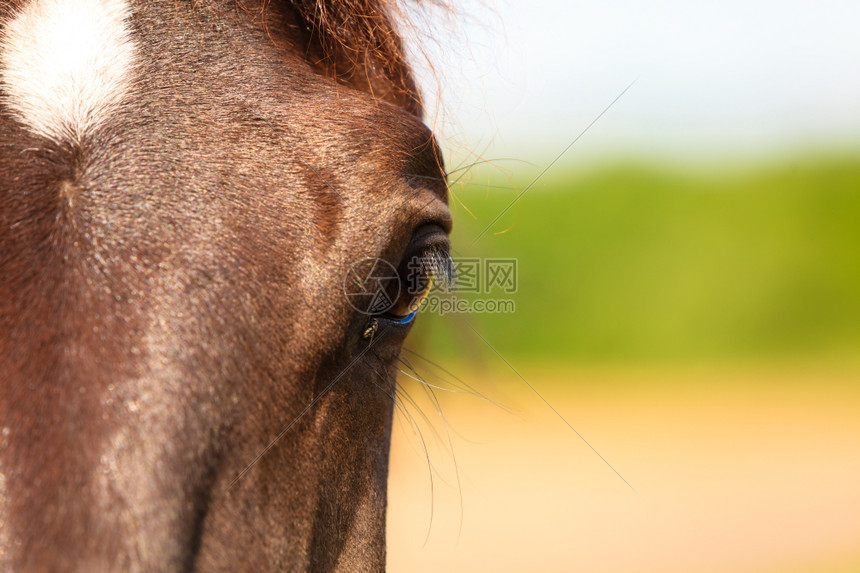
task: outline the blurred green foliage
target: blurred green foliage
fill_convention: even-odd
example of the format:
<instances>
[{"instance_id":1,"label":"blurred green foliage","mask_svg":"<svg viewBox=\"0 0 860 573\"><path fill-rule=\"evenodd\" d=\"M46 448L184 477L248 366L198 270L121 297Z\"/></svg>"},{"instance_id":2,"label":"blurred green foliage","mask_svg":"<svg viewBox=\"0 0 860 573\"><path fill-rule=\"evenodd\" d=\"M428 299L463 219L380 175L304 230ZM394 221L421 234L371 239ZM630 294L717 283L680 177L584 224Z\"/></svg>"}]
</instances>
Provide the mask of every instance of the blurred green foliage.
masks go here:
<instances>
[{"instance_id":1,"label":"blurred green foliage","mask_svg":"<svg viewBox=\"0 0 860 573\"><path fill-rule=\"evenodd\" d=\"M518 288L516 293L457 294L464 298L511 298L517 306L514 314L477 313L440 315L424 311L416 335L428 354L443 360L468 361L487 350L473 328L506 357L557 362L751 360L789 357L860 356L860 158L785 161L747 170L659 168L630 162L585 172L548 173L475 243L474 238L517 197L529 180L514 185L507 179L454 184L451 202L455 217L454 257L517 258Z\"/></svg>"}]
</instances>

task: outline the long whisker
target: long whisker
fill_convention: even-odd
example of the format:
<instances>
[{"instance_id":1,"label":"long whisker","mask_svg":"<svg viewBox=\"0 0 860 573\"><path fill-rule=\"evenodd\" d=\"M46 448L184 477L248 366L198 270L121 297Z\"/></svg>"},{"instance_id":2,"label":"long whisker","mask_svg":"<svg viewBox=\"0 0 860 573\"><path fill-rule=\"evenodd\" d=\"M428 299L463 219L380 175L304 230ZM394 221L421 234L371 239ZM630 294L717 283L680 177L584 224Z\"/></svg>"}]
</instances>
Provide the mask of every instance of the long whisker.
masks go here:
<instances>
[{"instance_id":1,"label":"long whisker","mask_svg":"<svg viewBox=\"0 0 860 573\"><path fill-rule=\"evenodd\" d=\"M534 394L572 431L604 462L606 466L614 472L632 491L638 495L636 490L604 456L561 414L542 394L517 371L509 361L490 344L488 340L481 335L470 323L469 325L472 331L511 369Z\"/></svg>"},{"instance_id":2,"label":"long whisker","mask_svg":"<svg viewBox=\"0 0 860 573\"><path fill-rule=\"evenodd\" d=\"M456 185L473 186L491 189L497 189L515 191L521 190L521 187L517 186L511 186L497 185L486 183L472 182L462 181L462 177L448 183L449 187ZM440 177L425 175L421 175L412 173L408 173L404 175L410 178L430 180L443 182L448 180L446 177ZM398 174L395 172L388 172L394 174Z\"/></svg>"},{"instance_id":3,"label":"long whisker","mask_svg":"<svg viewBox=\"0 0 860 573\"><path fill-rule=\"evenodd\" d=\"M384 394L391 399L395 407L398 411L407 416L411 427L420 433L420 427L415 419L399 398L397 394L397 386L389 383L390 390L383 387L373 380L369 381ZM374 370L378 377L382 376L375 370L372 365L367 365Z\"/></svg>"},{"instance_id":4,"label":"long whisker","mask_svg":"<svg viewBox=\"0 0 860 573\"><path fill-rule=\"evenodd\" d=\"M421 418L430 429L437 441L441 441L441 438L429 418L418 403L402 386L398 386L397 391L399 396L406 401L417 410Z\"/></svg>"},{"instance_id":5,"label":"long whisker","mask_svg":"<svg viewBox=\"0 0 860 573\"><path fill-rule=\"evenodd\" d=\"M435 405L436 409L445 429L448 444L454 465L457 485L459 504L459 518L458 539L462 533L462 529L464 517L464 504L460 470L451 436L450 427L442 409L441 404L433 389L433 386L425 382L423 386L424 390L431 398ZM415 372L420 378L420 373Z\"/></svg>"},{"instance_id":6,"label":"long whisker","mask_svg":"<svg viewBox=\"0 0 860 573\"><path fill-rule=\"evenodd\" d=\"M584 129L568 144L563 151L559 154L533 179L531 183L524 188L511 203L496 216L473 240L470 246L474 245L497 221L533 187L600 119L619 101L637 81L635 78L631 83L626 86Z\"/></svg>"},{"instance_id":7,"label":"long whisker","mask_svg":"<svg viewBox=\"0 0 860 573\"><path fill-rule=\"evenodd\" d=\"M418 410L422 418L429 428L437 442L450 454L452 454L444 443L444 441L433 423L425 413L418 403L407 391L404 387L398 385L398 390L409 403ZM455 430L457 429L450 428L460 438L469 443L475 443L475 441L467 438L460 433ZM447 482L441 474L437 474L440 479L447 484ZM418 379L419 384L424 385L426 384ZM417 380L414 376L408 375L412 379ZM401 368L400 371L405 373Z\"/></svg>"},{"instance_id":8,"label":"long whisker","mask_svg":"<svg viewBox=\"0 0 860 573\"><path fill-rule=\"evenodd\" d=\"M423 433L412 415L407 412L407 414L411 420L421 442L427 467L430 484L431 501L430 508L430 514L427 531L424 542L422 546L426 546L431 532L434 518L435 496L435 488L434 473L439 474L433 466ZM381 390L393 400L396 405L400 401L396 399L397 386L394 383L395 395L393 396L380 387ZM371 364L366 361L365 362L378 377L385 380L385 377ZM418 407L419 412L423 413Z\"/></svg>"},{"instance_id":9,"label":"long whisker","mask_svg":"<svg viewBox=\"0 0 860 573\"><path fill-rule=\"evenodd\" d=\"M415 367L410 364L406 362L402 361L408 368L414 372L416 376L420 377L419 383L429 388L438 388L428 383L427 383L425 378L419 373ZM446 431L452 432L458 436L462 440L469 443L477 443L476 441L469 438L465 436L454 428L446 427ZM434 428L434 434L437 438L441 440L441 438L437 432L435 432L435 428L426 416L424 416L425 421L429 424ZM447 391L462 392L458 388L454 390L449 390ZM410 378L415 379L414 376L409 375ZM449 451L450 454L453 455L453 451ZM476 396L474 393L470 395ZM464 394L469 395L469 392ZM412 404L415 404L414 400ZM503 410L505 408L500 408ZM435 399L435 393L434 396Z\"/></svg>"},{"instance_id":10,"label":"long whisker","mask_svg":"<svg viewBox=\"0 0 860 573\"><path fill-rule=\"evenodd\" d=\"M456 393L456 390L433 385L425 381L418 377L413 375L406 371L402 369L398 368L399 372L422 385L430 387L436 390L452 393Z\"/></svg>"},{"instance_id":11,"label":"long whisker","mask_svg":"<svg viewBox=\"0 0 860 573\"><path fill-rule=\"evenodd\" d=\"M458 383L456 384L450 384L458 391L478 398L508 413L513 414L513 410L490 398L483 393L461 379L440 364L405 346L402 349L416 358L437 369ZM400 360L406 360L402 356Z\"/></svg>"},{"instance_id":12,"label":"long whisker","mask_svg":"<svg viewBox=\"0 0 860 573\"><path fill-rule=\"evenodd\" d=\"M450 388L432 384L425 379L418 371L416 367L405 357L400 356L398 360L413 372L415 373L415 377L407 373L409 377L417 381L423 385L430 386L436 389L442 390L446 392L469 394L474 394L466 389L459 387L455 384L450 384ZM445 383L446 381L437 376L441 380Z\"/></svg>"},{"instance_id":13,"label":"long whisker","mask_svg":"<svg viewBox=\"0 0 860 573\"><path fill-rule=\"evenodd\" d=\"M519 158L498 158L494 159L480 159L466 165L462 165L446 172L446 177L464 170L468 170L478 165L487 164L493 164L498 162L507 161L521 163L534 167L538 167L535 164Z\"/></svg>"},{"instance_id":14,"label":"long whisker","mask_svg":"<svg viewBox=\"0 0 860 573\"><path fill-rule=\"evenodd\" d=\"M453 457L454 452L451 450L442 438L435 425L425 413L416 400L408 393L404 387L398 385L398 390L400 390L405 398L409 400L410 404L419 411L422 418L429 428L437 442L447 453ZM451 485L440 472L436 471L436 475L441 481L447 485ZM466 441L472 442L464 437L453 429L449 429ZM425 383L418 380L422 387L426 393L427 388ZM416 375L420 377L420 374L414 371Z\"/></svg>"}]
</instances>

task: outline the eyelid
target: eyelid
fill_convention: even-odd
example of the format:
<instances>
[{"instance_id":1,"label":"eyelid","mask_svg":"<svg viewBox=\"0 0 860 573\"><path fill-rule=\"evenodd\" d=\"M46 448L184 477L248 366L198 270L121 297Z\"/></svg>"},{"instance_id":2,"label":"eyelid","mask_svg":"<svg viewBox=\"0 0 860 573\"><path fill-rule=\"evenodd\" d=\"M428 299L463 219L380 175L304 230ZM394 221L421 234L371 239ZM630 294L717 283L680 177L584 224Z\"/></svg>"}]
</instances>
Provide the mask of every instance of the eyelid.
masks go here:
<instances>
[{"instance_id":1,"label":"eyelid","mask_svg":"<svg viewBox=\"0 0 860 573\"><path fill-rule=\"evenodd\" d=\"M416 253L421 254L429 248L433 248L449 250L449 241L447 232L441 225L433 223L423 225L413 234L404 258L413 258Z\"/></svg>"}]
</instances>

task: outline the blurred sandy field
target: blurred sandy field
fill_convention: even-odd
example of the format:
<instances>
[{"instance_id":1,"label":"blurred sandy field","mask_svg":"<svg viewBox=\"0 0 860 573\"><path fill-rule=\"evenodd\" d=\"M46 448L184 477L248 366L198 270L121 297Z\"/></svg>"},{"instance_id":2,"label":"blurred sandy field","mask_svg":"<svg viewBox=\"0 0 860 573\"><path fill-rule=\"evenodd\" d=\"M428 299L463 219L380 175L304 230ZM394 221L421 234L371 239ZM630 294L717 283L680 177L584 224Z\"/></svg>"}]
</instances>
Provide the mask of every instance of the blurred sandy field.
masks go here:
<instances>
[{"instance_id":1,"label":"blurred sandy field","mask_svg":"<svg viewBox=\"0 0 860 573\"><path fill-rule=\"evenodd\" d=\"M496 404L469 394L437 392L443 415L417 382L405 380L404 389L415 401L396 414L390 479L388 571L397 572L658 572L711 572L826 573L860 572L860 367L782 365L771 367L580 368L564 370L520 368L521 372L636 490L635 494L609 467L512 373L463 377Z\"/></svg>"},{"instance_id":2,"label":"blurred sandy field","mask_svg":"<svg viewBox=\"0 0 860 573\"><path fill-rule=\"evenodd\" d=\"M438 406L419 381L401 376L403 394L394 429L388 528L390 572L781 573L860 573L860 153L843 156L796 156L746 168L696 170L634 163L558 173L522 199L502 181L454 187L454 256L516 259L518 285L514 293L487 286L477 296L515 300L515 313L423 314L406 346L447 367L488 399L448 389L462 385L407 349L402 366L437 387ZM596 454L503 362L510 362L594 447Z\"/></svg>"}]
</instances>

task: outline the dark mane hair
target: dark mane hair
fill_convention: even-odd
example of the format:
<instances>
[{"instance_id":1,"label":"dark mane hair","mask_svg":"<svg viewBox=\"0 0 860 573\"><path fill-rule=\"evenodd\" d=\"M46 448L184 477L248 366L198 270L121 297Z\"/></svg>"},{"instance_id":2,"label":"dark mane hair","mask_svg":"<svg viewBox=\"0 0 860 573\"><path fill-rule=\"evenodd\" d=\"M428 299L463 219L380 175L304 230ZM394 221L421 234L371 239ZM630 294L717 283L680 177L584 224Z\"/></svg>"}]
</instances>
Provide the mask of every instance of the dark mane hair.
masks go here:
<instances>
[{"instance_id":1,"label":"dark mane hair","mask_svg":"<svg viewBox=\"0 0 860 573\"><path fill-rule=\"evenodd\" d=\"M404 22L405 18L402 6L391 0L345 0L334 3L328 3L317 0L290 0L290 4L308 33L308 56L327 74L342 82L352 84L382 99L391 100L416 113L420 113L421 107L420 97L406 59L402 39L397 27L397 22Z\"/></svg>"}]
</instances>

